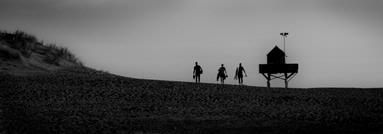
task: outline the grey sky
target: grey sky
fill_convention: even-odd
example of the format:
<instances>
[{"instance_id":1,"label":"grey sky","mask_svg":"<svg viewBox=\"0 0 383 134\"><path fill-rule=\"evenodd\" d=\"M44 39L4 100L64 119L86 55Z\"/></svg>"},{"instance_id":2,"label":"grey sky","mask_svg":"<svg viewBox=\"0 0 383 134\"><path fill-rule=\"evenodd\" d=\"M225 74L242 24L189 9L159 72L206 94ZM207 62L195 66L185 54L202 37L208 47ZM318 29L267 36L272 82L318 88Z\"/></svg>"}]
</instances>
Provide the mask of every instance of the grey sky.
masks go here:
<instances>
[{"instance_id":1,"label":"grey sky","mask_svg":"<svg viewBox=\"0 0 383 134\"><path fill-rule=\"evenodd\" d=\"M221 63L225 64L228 70L229 76L234 76L235 67L241 61L249 75L244 84L260 86L265 86L265 80L258 72L258 64L266 63L266 54L276 45L283 47L279 32L289 32L291 36L287 37L287 61L299 63L300 67L298 75L291 82L291 87L383 87L383 52L383 25L383 0L26 0L0 0L0 29L7 30L13 30L20 29L36 35L44 41L67 47L80 57L88 66L118 74L131 77L184 81L192 81L192 68L195 61L199 61L204 70L201 81L214 83L217 70ZM281 82L276 81L271 84L279 86ZM228 83L235 83L230 77Z\"/></svg>"}]
</instances>

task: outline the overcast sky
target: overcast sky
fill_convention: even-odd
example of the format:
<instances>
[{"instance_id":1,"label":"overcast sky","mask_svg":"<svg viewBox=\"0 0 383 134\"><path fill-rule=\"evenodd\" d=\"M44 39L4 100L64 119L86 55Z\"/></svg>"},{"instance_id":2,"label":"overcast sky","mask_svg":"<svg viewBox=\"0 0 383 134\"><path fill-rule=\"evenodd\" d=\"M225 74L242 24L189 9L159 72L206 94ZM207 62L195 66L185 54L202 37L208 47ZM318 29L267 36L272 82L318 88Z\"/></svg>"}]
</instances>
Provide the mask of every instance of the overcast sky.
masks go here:
<instances>
[{"instance_id":1,"label":"overcast sky","mask_svg":"<svg viewBox=\"0 0 383 134\"><path fill-rule=\"evenodd\" d=\"M383 33L383 0L0 0L0 29L12 31L19 29L35 35L41 40L67 47L84 62L87 66L125 76L139 78L185 81L193 81L192 74L194 62L198 61L205 71L201 78L202 82L216 83L215 78L217 70L221 63L225 65L229 74L228 83L236 83L233 79L235 68L241 61L249 76L245 80L245 85L266 86L266 81L258 71L258 64L266 64L266 55L276 44L283 49L283 41L280 32L290 32L286 42L287 62L299 63L299 73L290 83L290 87L383 87ZM282 81L274 81L271 86L281 86Z\"/></svg>"}]
</instances>

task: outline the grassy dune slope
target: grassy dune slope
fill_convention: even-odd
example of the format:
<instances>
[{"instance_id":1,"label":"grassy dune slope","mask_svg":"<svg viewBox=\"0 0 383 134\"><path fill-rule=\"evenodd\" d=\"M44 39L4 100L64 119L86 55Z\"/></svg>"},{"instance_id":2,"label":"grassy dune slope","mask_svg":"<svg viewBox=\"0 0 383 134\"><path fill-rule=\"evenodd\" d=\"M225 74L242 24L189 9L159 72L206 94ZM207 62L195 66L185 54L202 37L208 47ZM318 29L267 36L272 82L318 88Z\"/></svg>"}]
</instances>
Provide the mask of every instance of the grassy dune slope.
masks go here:
<instances>
[{"instance_id":1,"label":"grassy dune slope","mask_svg":"<svg viewBox=\"0 0 383 134\"><path fill-rule=\"evenodd\" d=\"M33 72L43 72L62 69L63 68L78 66L82 66L81 62L66 48L56 46L55 44L46 44L42 41L38 41L36 37L21 31L10 32L0 31L0 72L4 72L16 74L21 74Z\"/></svg>"},{"instance_id":2,"label":"grassy dune slope","mask_svg":"<svg viewBox=\"0 0 383 134\"><path fill-rule=\"evenodd\" d=\"M177 82L146 80L127 78L82 68L83 69L68 69L47 74L24 76L16 76L5 74L0 75L1 108L5 118L1 123L6 133L134 133L368 133L379 132L379 128L383 128L383 89L274 89L268 90L261 87L236 86L230 85L198 84L183 82Z\"/></svg>"}]
</instances>

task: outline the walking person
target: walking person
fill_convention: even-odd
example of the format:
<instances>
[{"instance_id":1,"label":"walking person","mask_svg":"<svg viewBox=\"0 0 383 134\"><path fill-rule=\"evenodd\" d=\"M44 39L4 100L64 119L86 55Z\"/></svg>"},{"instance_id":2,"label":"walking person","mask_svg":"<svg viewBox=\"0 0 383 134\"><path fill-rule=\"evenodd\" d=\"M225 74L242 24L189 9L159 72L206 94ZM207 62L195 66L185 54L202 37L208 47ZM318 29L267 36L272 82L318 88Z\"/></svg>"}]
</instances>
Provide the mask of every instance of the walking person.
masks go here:
<instances>
[{"instance_id":1,"label":"walking person","mask_svg":"<svg viewBox=\"0 0 383 134\"><path fill-rule=\"evenodd\" d=\"M222 65L221 63L221 67L218 69L217 80L218 82L220 79L221 84L224 84L224 80L228 77L226 70L223 63Z\"/></svg>"},{"instance_id":2,"label":"walking person","mask_svg":"<svg viewBox=\"0 0 383 134\"><path fill-rule=\"evenodd\" d=\"M198 62L195 62L195 64L193 72L193 80L194 78L196 83L200 83L200 76L203 72L202 67L198 65Z\"/></svg>"},{"instance_id":3,"label":"walking person","mask_svg":"<svg viewBox=\"0 0 383 134\"><path fill-rule=\"evenodd\" d=\"M239 63L239 67L236 68L235 76L235 80L237 78L240 86L241 85L243 84L243 74L244 72L246 78L247 76L246 72L241 63Z\"/></svg>"}]
</instances>

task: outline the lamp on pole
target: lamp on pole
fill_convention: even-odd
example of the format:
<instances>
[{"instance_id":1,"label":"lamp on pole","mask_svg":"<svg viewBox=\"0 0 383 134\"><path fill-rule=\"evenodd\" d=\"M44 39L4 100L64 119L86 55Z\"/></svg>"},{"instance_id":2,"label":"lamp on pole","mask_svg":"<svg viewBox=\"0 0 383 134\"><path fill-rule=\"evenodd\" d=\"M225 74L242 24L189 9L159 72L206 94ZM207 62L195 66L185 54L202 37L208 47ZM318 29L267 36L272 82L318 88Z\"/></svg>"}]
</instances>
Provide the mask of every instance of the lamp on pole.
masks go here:
<instances>
[{"instance_id":1,"label":"lamp on pole","mask_svg":"<svg viewBox=\"0 0 383 134\"><path fill-rule=\"evenodd\" d=\"M286 58L287 56L285 49L285 40L287 37L288 33L286 32L282 33L279 34L283 37L284 43L283 51L284 51Z\"/></svg>"}]
</instances>

